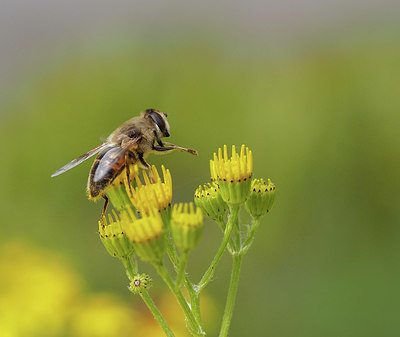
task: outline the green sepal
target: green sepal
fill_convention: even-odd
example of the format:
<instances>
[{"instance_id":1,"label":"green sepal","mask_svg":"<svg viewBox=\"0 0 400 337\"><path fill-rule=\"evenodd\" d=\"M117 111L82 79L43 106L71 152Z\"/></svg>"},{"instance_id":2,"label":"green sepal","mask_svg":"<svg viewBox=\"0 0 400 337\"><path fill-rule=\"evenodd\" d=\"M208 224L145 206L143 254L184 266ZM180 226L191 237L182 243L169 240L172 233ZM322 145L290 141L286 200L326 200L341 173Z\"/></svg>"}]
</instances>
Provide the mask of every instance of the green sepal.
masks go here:
<instances>
[{"instance_id":1,"label":"green sepal","mask_svg":"<svg viewBox=\"0 0 400 337\"><path fill-rule=\"evenodd\" d=\"M129 197L127 193L130 193L129 188L127 191L125 184L122 182L118 183L120 184L113 185L109 187L106 191L106 194L114 208L117 212L121 212L127 210L127 208L130 208L134 213L136 210Z\"/></svg>"},{"instance_id":2,"label":"green sepal","mask_svg":"<svg viewBox=\"0 0 400 337\"><path fill-rule=\"evenodd\" d=\"M182 252L188 252L194 249L199 243L201 239L204 226L202 225L195 227L187 226L176 224L172 220L171 227L171 233L173 241L176 247Z\"/></svg>"},{"instance_id":3,"label":"green sepal","mask_svg":"<svg viewBox=\"0 0 400 337\"><path fill-rule=\"evenodd\" d=\"M150 240L142 242L132 242L135 249L135 252L140 259L147 262L154 264L161 264L164 258L166 251L166 243L165 236L161 235L160 237L154 238Z\"/></svg>"},{"instance_id":4,"label":"green sepal","mask_svg":"<svg viewBox=\"0 0 400 337\"><path fill-rule=\"evenodd\" d=\"M170 226L171 220L171 216L172 212L171 210L171 206L168 206L167 208L160 211L161 218L164 226L163 229L164 231L169 233L170 232L171 224Z\"/></svg>"},{"instance_id":5,"label":"green sepal","mask_svg":"<svg viewBox=\"0 0 400 337\"><path fill-rule=\"evenodd\" d=\"M239 182L234 182L226 181L218 179L217 182L220 187L221 194L222 198L226 203L231 204L241 204L245 202L250 192L251 183L250 178Z\"/></svg>"}]
</instances>

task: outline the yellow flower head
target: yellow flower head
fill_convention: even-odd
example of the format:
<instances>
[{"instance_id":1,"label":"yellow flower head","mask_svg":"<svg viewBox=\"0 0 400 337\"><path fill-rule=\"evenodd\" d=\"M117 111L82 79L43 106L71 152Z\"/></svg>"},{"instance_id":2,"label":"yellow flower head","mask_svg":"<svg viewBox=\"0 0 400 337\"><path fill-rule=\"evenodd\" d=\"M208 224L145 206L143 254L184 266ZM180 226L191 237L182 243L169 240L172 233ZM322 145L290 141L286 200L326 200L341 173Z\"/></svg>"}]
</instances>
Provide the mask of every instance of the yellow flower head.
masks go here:
<instances>
[{"instance_id":1,"label":"yellow flower head","mask_svg":"<svg viewBox=\"0 0 400 337\"><path fill-rule=\"evenodd\" d=\"M121 213L122 229L134 246L135 252L142 260L152 263L160 263L164 257L165 251L165 243L164 228L161 216L158 212L151 210L147 213L141 213L142 218L137 218L131 210L127 209L125 212Z\"/></svg>"},{"instance_id":2,"label":"yellow flower head","mask_svg":"<svg viewBox=\"0 0 400 337\"><path fill-rule=\"evenodd\" d=\"M108 224L106 218L103 219L103 221L99 221L99 235L102 242L110 255L115 257L122 258L131 256L134 252L134 248L132 244L125 235L123 231L121 222L115 212L113 212L115 219L108 213Z\"/></svg>"},{"instance_id":3,"label":"yellow flower head","mask_svg":"<svg viewBox=\"0 0 400 337\"><path fill-rule=\"evenodd\" d=\"M138 219L130 209L125 212L121 213L121 219L123 224L122 228L124 232L132 242L137 243L141 243L153 240L160 237L163 233L163 224L161 218L159 214L153 211L146 213L141 213L142 217Z\"/></svg>"},{"instance_id":4,"label":"yellow flower head","mask_svg":"<svg viewBox=\"0 0 400 337\"><path fill-rule=\"evenodd\" d=\"M158 211L165 210L171 205L172 195L172 181L170 171L163 166L162 165L163 181L160 177L158 172L155 166L152 166L153 181L151 183L147 173L143 171L144 185L137 176L136 179L137 187L133 191L133 196L130 196L131 201L134 206L139 212L148 214L151 209L157 209Z\"/></svg>"},{"instance_id":5,"label":"yellow flower head","mask_svg":"<svg viewBox=\"0 0 400 337\"><path fill-rule=\"evenodd\" d=\"M240 154L237 153L235 146L232 146L232 157L229 159L226 146L224 144L223 153L221 148L218 149L218 155L214 152L214 159L210 161L211 178L219 185L222 198L225 202L231 205L235 204L239 205L244 203L250 191L250 179L252 175L253 163L252 152L244 145L241 146Z\"/></svg>"},{"instance_id":6,"label":"yellow flower head","mask_svg":"<svg viewBox=\"0 0 400 337\"><path fill-rule=\"evenodd\" d=\"M223 150L223 155L221 147L218 150L218 155L214 152L214 159L210 161L210 167L211 175L213 180L220 180L232 183L242 182L248 180L252 175L253 163L252 152L244 145L241 146L240 156L236 151L234 144L232 147L232 155L230 159L229 159L226 145L224 145Z\"/></svg>"},{"instance_id":7,"label":"yellow flower head","mask_svg":"<svg viewBox=\"0 0 400 337\"><path fill-rule=\"evenodd\" d=\"M126 169L125 169L113 180L114 181L110 184L115 186L122 185L126 182L127 178ZM139 175L139 168L137 164L133 164L135 165L130 165L129 168L130 177L131 182L135 181Z\"/></svg>"},{"instance_id":8,"label":"yellow flower head","mask_svg":"<svg viewBox=\"0 0 400 337\"><path fill-rule=\"evenodd\" d=\"M198 206L196 210L195 209L193 203L182 203L178 204L175 204L172 211L171 222L171 232L172 238L176 246L182 251L187 251L191 250L195 248L199 242L201 238L203 227L203 215L201 210Z\"/></svg>"}]
</instances>

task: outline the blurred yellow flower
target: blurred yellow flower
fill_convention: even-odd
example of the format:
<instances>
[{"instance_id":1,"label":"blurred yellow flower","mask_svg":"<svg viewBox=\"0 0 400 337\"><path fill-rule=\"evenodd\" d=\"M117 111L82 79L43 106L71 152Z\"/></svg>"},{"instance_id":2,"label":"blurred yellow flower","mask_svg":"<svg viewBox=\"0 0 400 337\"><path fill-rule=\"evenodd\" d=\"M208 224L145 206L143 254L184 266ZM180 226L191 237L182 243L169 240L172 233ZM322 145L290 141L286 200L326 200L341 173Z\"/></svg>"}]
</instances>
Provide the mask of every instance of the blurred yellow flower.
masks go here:
<instances>
[{"instance_id":1,"label":"blurred yellow flower","mask_svg":"<svg viewBox=\"0 0 400 337\"><path fill-rule=\"evenodd\" d=\"M65 265L61 258L53 254L40 251L29 245L12 241L0 248L0 333L2 337L30 336L55 336L62 335L67 319L66 313L76 299L81 288L81 281Z\"/></svg>"},{"instance_id":2,"label":"blurred yellow flower","mask_svg":"<svg viewBox=\"0 0 400 337\"><path fill-rule=\"evenodd\" d=\"M131 298L134 304L130 305L111 295L105 294L98 294L86 295L82 292L82 283L78 276L69 268L67 263L53 252L41 250L29 244L18 242L11 242L3 245L0 250L0 337L129 337L134 336L157 337L163 336L163 332L144 303L137 297ZM171 294L167 293L155 300L161 311L165 313L165 317L177 337L186 337L187 333L182 312L176 301ZM204 318L214 324L215 306L208 297L201 298L204 305Z\"/></svg>"},{"instance_id":3,"label":"blurred yellow flower","mask_svg":"<svg viewBox=\"0 0 400 337\"><path fill-rule=\"evenodd\" d=\"M76 307L71 317L70 326L70 335L76 337L128 337L137 336L135 326L138 318L133 309L126 305L122 305L116 298L105 294L98 294L84 298Z\"/></svg>"}]
</instances>

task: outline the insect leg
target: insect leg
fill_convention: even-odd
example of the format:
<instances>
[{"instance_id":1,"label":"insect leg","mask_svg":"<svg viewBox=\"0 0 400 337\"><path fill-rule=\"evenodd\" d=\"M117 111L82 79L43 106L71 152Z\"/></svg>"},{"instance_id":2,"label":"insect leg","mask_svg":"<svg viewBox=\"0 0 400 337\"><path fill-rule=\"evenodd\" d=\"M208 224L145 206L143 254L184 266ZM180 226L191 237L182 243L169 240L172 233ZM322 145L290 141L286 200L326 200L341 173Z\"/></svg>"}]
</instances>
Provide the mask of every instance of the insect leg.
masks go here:
<instances>
[{"instance_id":1,"label":"insect leg","mask_svg":"<svg viewBox=\"0 0 400 337\"><path fill-rule=\"evenodd\" d=\"M165 152L169 151L176 150L183 152L186 152L191 154L196 155L198 154L196 150L192 149L185 148L169 143L166 142L164 144L168 146L166 146L160 147L162 146L153 146L153 149L158 152Z\"/></svg>"},{"instance_id":2,"label":"insect leg","mask_svg":"<svg viewBox=\"0 0 400 337\"><path fill-rule=\"evenodd\" d=\"M105 195L103 195L103 197L105 200L105 204L104 204L101 218L101 222L103 222L103 219L105 215L109 202L109 200L107 196Z\"/></svg>"},{"instance_id":3,"label":"insect leg","mask_svg":"<svg viewBox=\"0 0 400 337\"><path fill-rule=\"evenodd\" d=\"M143 157L143 154L139 153L138 154L138 158L142 166L149 171L150 180L153 182L153 174L151 166L147 163Z\"/></svg>"},{"instance_id":4,"label":"insect leg","mask_svg":"<svg viewBox=\"0 0 400 337\"><path fill-rule=\"evenodd\" d=\"M130 163L129 158L129 154L128 152L125 156L125 163L126 173L127 181L129 188L129 192L130 190L131 197L133 197L132 186L131 188L130 173L130 169L129 167Z\"/></svg>"}]
</instances>

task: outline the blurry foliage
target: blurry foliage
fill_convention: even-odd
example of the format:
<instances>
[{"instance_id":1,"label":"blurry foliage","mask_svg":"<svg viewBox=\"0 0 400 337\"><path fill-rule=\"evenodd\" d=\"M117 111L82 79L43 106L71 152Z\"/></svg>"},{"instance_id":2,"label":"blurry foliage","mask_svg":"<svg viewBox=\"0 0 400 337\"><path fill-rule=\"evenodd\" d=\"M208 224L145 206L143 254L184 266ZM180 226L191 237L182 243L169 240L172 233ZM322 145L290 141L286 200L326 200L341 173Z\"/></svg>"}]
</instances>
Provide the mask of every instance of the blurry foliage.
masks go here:
<instances>
[{"instance_id":1,"label":"blurry foliage","mask_svg":"<svg viewBox=\"0 0 400 337\"><path fill-rule=\"evenodd\" d=\"M174 201L189 201L198 185L209 180L208 165L213 151L223 144L246 144L254 150L255 177L271 177L278 188L276 207L261 226L253 249L247 256L232 327L232 337L246 335L257 336L395 336L400 327L397 318L400 274L396 266L400 256L398 199L400 163L400 99L398 81L400 77L400 46L392 38L381 39L377 37L310 45L280 53L254 46L240 52L226 43L220 46L183 41L127 41L120 45L105 44L98 48L80 47L44 66L25 80L3 104L0 129L3 156L0 174L3 179L2 208L2 245L14 237L23 237L43 246L67 253L92 290L117 292L129 297L121 267L107 255L96 235L96 224L102 205L93 205L86 200L84 191L90 163L86 163L60 177L49 179L50 174L65 163L96 145L122 122L146 108L153 107L168 113L171 129L171 142L200 150L197 158L180 153L149 157L148 162L158 165L163 162L171 171L174 184ZM200 276L221 238L219 229L206 225L204 238L192 256L193 275ZM222 265L217 277L225 280L211 285L209 290L219 302L223 301L227 289L217 288L228 280ZM262 310L255 310L252 303L257 303Z\"/></svg>"}]
</instances>

